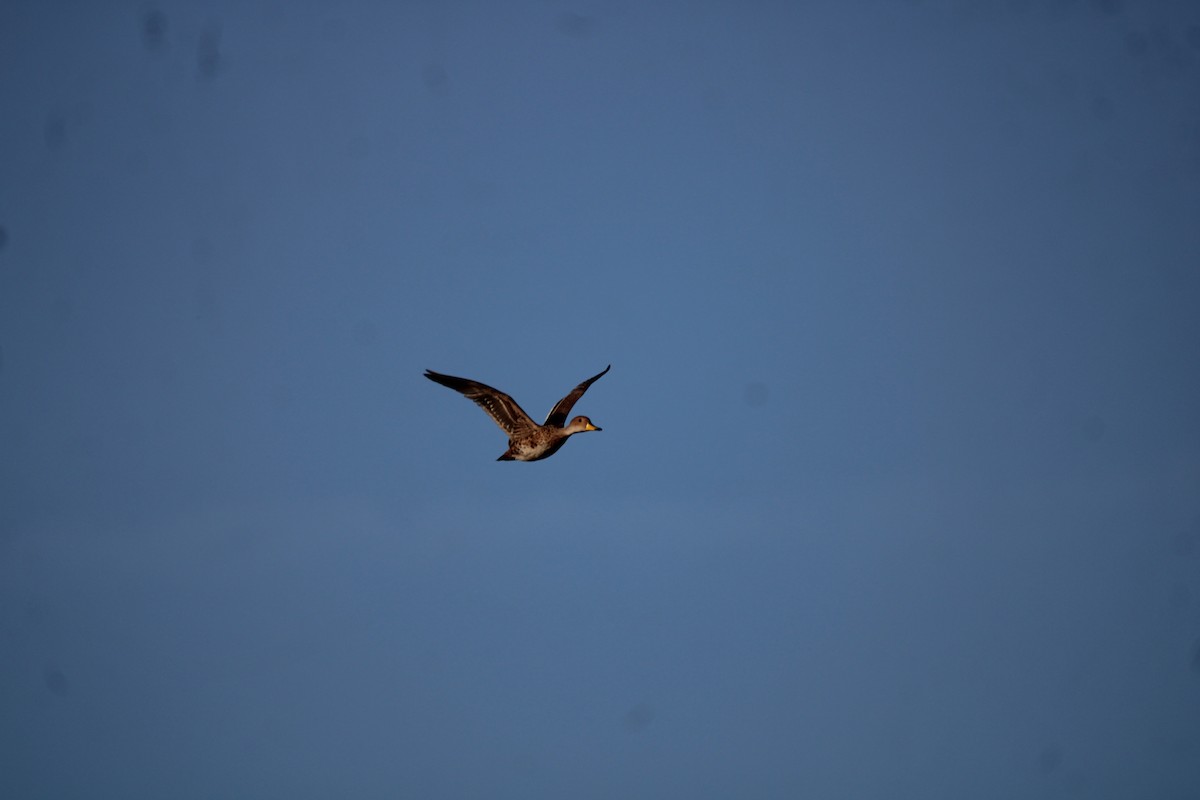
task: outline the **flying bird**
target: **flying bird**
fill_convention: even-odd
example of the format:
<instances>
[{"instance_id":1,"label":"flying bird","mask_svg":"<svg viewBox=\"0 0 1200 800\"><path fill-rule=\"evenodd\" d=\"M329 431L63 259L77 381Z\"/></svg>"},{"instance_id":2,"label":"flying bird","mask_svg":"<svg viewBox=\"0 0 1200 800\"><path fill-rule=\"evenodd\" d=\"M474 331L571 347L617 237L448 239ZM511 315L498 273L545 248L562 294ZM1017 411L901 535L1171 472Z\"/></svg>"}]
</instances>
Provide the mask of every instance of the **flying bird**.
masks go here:
<instances>
[{"instance_id":1,"label":"flying bird","mask_svg":"<svg viewBox=\"0 0 1200 800\"><path fill-rule=\"evenodd\" d=\"M496 460L501 461L534 461L547 458L557 452L572 434L589 431L601 431L585 416L575 416L568 424L564 424L573 406L593 383L609 371L610 364L604 371L582 382L555 404L542 425L536 424L509 395L482 383L426 370L425 377L462 394L483 408L496 423L509 437L509 448Z\"/></svg>"}]
</instances>

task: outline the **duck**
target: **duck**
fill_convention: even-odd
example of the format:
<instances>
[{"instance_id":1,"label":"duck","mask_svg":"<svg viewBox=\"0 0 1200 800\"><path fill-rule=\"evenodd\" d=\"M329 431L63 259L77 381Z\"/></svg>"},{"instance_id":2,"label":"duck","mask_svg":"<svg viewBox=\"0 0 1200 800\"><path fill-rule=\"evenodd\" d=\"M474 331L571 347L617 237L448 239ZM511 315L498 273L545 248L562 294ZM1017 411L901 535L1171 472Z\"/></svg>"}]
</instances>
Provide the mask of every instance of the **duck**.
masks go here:
<instances>
[{"instance_id":1,"label":"duck","mask_svg":"<svg viewBox=\"0 0 1200 800\"><path fill-rule=\"evenodd\" d=\"M473 380L447 375L427 369L424 374L426 378L456 391L478 404L509 437L508 449L496 460L532 462L548 458L559 450L570 436L581 432L602 431L586 416L576 416L566 425L566 419L572 408L592 384L611 370L611 363L600 373L582 382L554 405L542 425L538 425L508 394Z\"/></svg>"}]
</instances>

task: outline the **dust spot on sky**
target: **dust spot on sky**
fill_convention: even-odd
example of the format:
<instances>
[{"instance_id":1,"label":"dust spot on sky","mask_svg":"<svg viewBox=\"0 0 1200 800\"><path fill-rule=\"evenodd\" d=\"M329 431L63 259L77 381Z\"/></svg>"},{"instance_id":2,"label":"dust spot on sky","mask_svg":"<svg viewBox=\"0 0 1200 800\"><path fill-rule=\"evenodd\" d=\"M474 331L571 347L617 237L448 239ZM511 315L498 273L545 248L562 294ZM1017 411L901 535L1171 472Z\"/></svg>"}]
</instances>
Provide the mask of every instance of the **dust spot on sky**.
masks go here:
<instances>
[{"instance_id":1,"label":"dust spot on sky","mask_svg":"<svg viewBox=\"0 0 1200 800\"><path fill-rule=\"evenodd\" d=\"M595 25L594 20L590 17L571 12L559 16L554 24L558 31L567 36L578 39L587 39L593 34Z\"/></svg>"},{"instance_id":2,"label":"dust spot on sky","mask_svg":"<svg viewBox=\"0 0 1200 800\"><path fill-rule=\"evenodd\" d=\"M448 76L446 70L442 65L435 63L430 63L425 66L422 71L422 80L427 89L436 93L444 93L448 88Z\"/></svg>"},{"instance_id":3,"label":"dust spot on sky","mask_svg":"<svg viewBox=\"0 0 1200 800\"><path fill-rule=\"evenodd\" d=\"M60 152L66 143L66 122L64 118L56 114L52 114L47 117L43 129L43 136L46 147L53 152Z\"/></svg>"},{"instance_id":4,"label":"dust spot on sky","mask_svg":"<svg viewBox=\"0 0 1200 800\"><path fill-rule=\"evenodd\" d=\"M348 27L346 21L341 18L332 18L325 21L321 29L321 36L326 42L333 43L340 43L344 41Z\"/></svg>"},{"instance_id":5,"label":"dust spot on sky","mask_svg":"<svg viewBox=\"0 0 1200 800\"><path fill-rule=\"evenodd\" d=\"M165 46L167 27L167 19L164 13L156 9L145 12L141 20L141 36L144 48L149 51L159 51Z\"/></svg>"},{"instance_id":6,"label":"dust spot on sky","mask_svg":"<svg viewBox=\"0 0 1200 800\"><path fill-rule=\"evenodd\" d=\"M23 611L25 619L32 624L37 625L45 622L50 614L45 603L35 598L31 598L26 600L23 606Z\"/></svg>"},{"instance_id":7,"label":"dust spot on sky","mask_svg":"<svg viewBox=\"0 0 1200 800\"><path fill-rule=\"evenodd\" d=\"M191 242L191 252L197 261L202 262L207 262L211 260L215 249L211 239L207 236L202 234L194 237Z\"/></svg>"},{"instance_id":8,"label":"dust spot on sky","mask_svg":"<svg viewBox=\"0 0 1200 800\"><path fill-rule=\"evenodd\" d=\"M1100 442L1104 437L1107 430L1107 426L1104 419L1095 415L1090 415L1083 420L1081 428L1083 436L1088 442Z\"/></svg>"},{"instance_id":9,"label":"dust spot on sky","mask_svg":"<svg viewBox=\"0 0 1200 800\"><path fill-rule=\"evenodd\" d=\"M219 25L211 25L201 32L196 54L198 73L202 79L213 79L221 69L220 38L221 33Z\"/></svg>"},{"instance_id":10,"label":"dust spot on sky","mask_svg":"<svg viewBox=\"0 0 1200 800\"><path fill-rule=\"evenodd\" d=\"M194 309L193 314L194 319L198 321L209 322L216 320L219 316L220 306L217 290L208 276L200 276L193 290Z\"/></svg>"},{"instance_id":11,"label":"dust spot on sky","mask_svg":"<svg viewBox=\"0 0 1200 800\"><path fill-rule=\"evenodd\" d=\"M169 357L161 357L154 361L149 371L150 375L158 385L165 387L173 386L177 384L178 380L179 370L178 365L174 359Z\"/></svg>"},{"instance_id":12,"label":"dust spot on sky","mask_svg":"<svg viewBox=\"0 0 1200 800\"><path fill-rule=\"evenodd\" d=\"M362 160L368 157L371 153L371 141L366 135L357 135L350 138L346 145L346 155L353 160Z\"/></svg>"},{"instance_id":13,"label":"dust spot on sky","mask_svg":"<svg viewBox=\"0 0 1200 800\"><path fill-rule=\"evenodd\" d=\"M1112 100L1103 95L1098 95L1092 99L1090 106L1091 115L1095 119L1102 122L1110 120L1113 116L1114 108Z\"/></svg>"},{"instance_id":14,"label":"dust spot on sky","mask_svg":"<svg viewBox=\"0 0 1200 800\"><path fill-rule=\"evenodd\" d=\"M1040 772L1044 774L1050 774L1056 771L1062 764L1064 755L1063 750L1059 745L1049 745L1040 752L1037 758L1037 767Z\"/></svg>"},{"instance_id":15,"label":"dust spot on sky","mask_svg":"<svg viewBox=\"0 0 1200 800\"><path fill-rule=\"evenodd\" d=\"M1172 538L1172 549L1177 556L1186 557L1194 555L1197 550L1197 544L1200 539L1200 529L1178 531ZM1200 528L1200 523L1195 527Z\"/></svg>"},{"instance_id":16,"label":"dust spot on sky","mask_svg":"<svg viewBox=\"0 0 1200 800\"><path fill-rule=\"evenodd\" d=\"M1188 586L1181 581L1175 581L1168 590L1167 599L1171 608L1178 610L1187 609L1191 604L1191 592Z\"/></svg>"},{"instance_id":17,"label":"dust spot on sky","mask_svg":"<svg viewBox=\"0 0 1200 800\"><path fill-rule=\"evenodd\" d=\"M622 726L627 732L634 733L640 732L646 729L652 722L654 718L654 712L652 707L646 703L638 703L622 716Z\"/></svg>"},{"instance_id":18,"label":"dust spot on sky","mask_svg":"<svg viewBox=\"0 0 1200 800\"><path fill-rule=\"evenodd\" d=\"M1139 31L1131 31L1125 34L1124 40L1126 52L1132 56L1137 57L1141 57L1145 56L1149 49L1149 41L1147 36L1143 33Z\"/></svg>"},{"instance_id":19,"label":"dust spot on sky","mask_svg":"<svg viewBox=\"0 0 1200 800\"><path fill-rule=\"evenodd\" d=\"M284 383L275 383L268 392L268 401L273 411L277 413L287 410L292 405L292 392L289 386Z\"/></svg>"},{"instance_id":20,"label":"dust spot on sky","mask_svg":"<svg viewBox=\"0 0 1200 800\"><path fill-rule=\"evenodd\" d=\"M767 404L769 394L769 390L765 383L759 382L749 382L744 389L744 401L749 405L753 407L761 407Z\"/></svg>"},{"instance_id":21,"label":"dust spot on sky","mask_svg":"<svg viewBox=\"0 0 1200 800\"><path fill-rule=\"evenodd\" d=\"M46 688L53 694L60 697L66 696L69 691L69 687L68 682L64 674L58 669L51 667L47 667L43 672L43 678Z\"/></svg>"},{"instance_id":22,"label":"dust spot on sky","mask_svg":"<svg viewBox=\"0 0 1200 800\"><path fill-rule=\"evenodd\" d=\"M54 295L51 305L52 316L56 321L65 323L75 318L75 303L71 295L63 290Z\"/></svg>"},{"instance_id":23,"label":"dust spot on sky","mask_svg":"<svg viewBox=\"0 0 1200 800\"><path fill-rule=\"evenodd\" d=\"M353 326L352 337L357 344L365 346L374 344L378 339L378 329L374 322L367 320L361 320Z\"/></svg>"}]
</instances>

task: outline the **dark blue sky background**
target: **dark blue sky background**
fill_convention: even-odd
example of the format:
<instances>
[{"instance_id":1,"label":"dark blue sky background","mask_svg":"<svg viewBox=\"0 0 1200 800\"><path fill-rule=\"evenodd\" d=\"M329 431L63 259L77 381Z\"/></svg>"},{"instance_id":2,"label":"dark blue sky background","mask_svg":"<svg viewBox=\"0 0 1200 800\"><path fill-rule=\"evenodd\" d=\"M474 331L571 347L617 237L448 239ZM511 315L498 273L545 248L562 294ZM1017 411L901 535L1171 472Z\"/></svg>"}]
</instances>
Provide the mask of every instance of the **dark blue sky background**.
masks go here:
<instances>
[{"instance_id":1,"label":"dark blue sky background","mask_svg":"<svg viewBox=\"0 0 1200 800\"><path fill-rule=\"evenodd\" d=\"M18 798L1196 797L1200 776L1200 7L1184 1L925 2L899 3L3 3L0 22L0 796ZM426 367L499 386L540 420L562 393L612 363L576 408L602 426L539 464L496 464L505 438L475 406L420 376Z\"/></svg>"}]
</instances>

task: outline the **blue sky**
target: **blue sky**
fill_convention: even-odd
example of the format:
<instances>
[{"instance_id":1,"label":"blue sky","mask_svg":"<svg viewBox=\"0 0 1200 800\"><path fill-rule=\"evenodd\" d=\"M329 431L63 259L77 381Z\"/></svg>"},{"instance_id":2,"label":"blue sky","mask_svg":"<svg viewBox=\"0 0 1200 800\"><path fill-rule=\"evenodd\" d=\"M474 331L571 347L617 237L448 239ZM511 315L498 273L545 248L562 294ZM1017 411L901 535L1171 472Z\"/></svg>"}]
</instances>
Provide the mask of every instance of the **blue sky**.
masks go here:
<instances>
[{"instance_id":1,"label":"blue sky","mask_svg":"<svg viewBox=\"0 0 1200 800\"><path fill-rule=\"evenodd\" d=\"M0 10L0 560L0 794L7 797L1067 797L1192 796L1200 785L1200 530L1200 11L1186 2L925 2L898 3L7 3ZM427 367L503 388L539 420L571 386L613 364L575 408L602 427L538 464L496 463L505 437L474 405L420 376Z\"/></svg>"}]
</instances>

